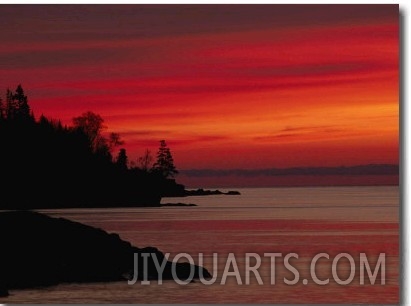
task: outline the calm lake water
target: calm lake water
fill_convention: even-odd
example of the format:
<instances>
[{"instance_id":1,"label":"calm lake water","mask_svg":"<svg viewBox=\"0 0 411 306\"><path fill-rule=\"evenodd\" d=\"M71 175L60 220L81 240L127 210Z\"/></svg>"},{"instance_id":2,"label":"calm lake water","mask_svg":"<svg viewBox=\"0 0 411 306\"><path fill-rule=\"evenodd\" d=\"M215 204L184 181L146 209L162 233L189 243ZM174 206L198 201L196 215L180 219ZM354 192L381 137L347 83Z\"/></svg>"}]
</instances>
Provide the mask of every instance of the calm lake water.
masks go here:
<instances>
[{"instance_id":1,"label":"calm lake water","mask_svg":"<svg viewBox=\"0 0 411 306\"><path fill-rule=\"evenodd\" d=\"M162 203L196 203L197 207L184 207L41 210L51 216L63 217L120 234L121 238L139 247L155 246L165 253L169 252L171 260L177 253L186 252L198 263L198 254L203 252L205 260L204 266L213 273L213 253L218 253L217 264L217 281L212 285L205 285L198 281L184 286L165 280L161 286L154 282L149 286L140 284L130 285L126 282L81 284L65 284L37 290L11 290L11 297L0 299L1 303L226 303L291 303L298 304L335 303L395 304L399 302L399 188L395 186L383 187L271 188L238 189L241 193L240 197L222 195L163 199ZM386 253L386 284L381 285L379 276L372 286L367 277L364 285L360 285L359 274L359 253L366 253L372 269L379 253ZM356 270L354 278L349 285L340 285L333 280L331 270L331 261L338 253L347 253L354 258ZM272 271L269 258L263 258L264 253L298 254L299 258L289 261L299 272L299 282L294 285L285 285L284 278L292 280L295 276L283 266L283 258L276 258L275 285L271 284ZM262 262L259 272L264 285L259 285L251 273L251 284L245 284L245 253L255 253L261 256ZM228 277L225 285L220 284L228 253L233 253L241 275L242 285L237 285L236 277ZM317 262L316 273L320 279L330 278L329 284L323 286L315 284L310 275L310 263L315 254L324 252L330 254L330 260L322 259ZM338 266L338 276L344 280L349 276L349 261L342 258ZM303 284L305 278L309 283Z\"/></svg>"}]
</instances>

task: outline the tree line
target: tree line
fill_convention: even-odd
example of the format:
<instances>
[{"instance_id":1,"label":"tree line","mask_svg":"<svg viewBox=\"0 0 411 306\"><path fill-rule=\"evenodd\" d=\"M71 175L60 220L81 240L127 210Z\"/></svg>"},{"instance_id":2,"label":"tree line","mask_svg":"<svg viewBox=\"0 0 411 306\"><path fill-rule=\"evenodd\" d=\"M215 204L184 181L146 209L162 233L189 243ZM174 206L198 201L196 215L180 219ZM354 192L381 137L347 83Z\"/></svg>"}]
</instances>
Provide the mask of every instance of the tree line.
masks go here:
<instances>
[{"instance_id":1,"label":"tree line","mask_svg":"<svg viewBox=\"0 0 411 306\"><path fill-rule=\"evenodd\" d=\"M149 206L158 205L162 196L183 193L184 186L176 184L173 179L177 172L171 152L165 141L161 139L155 162L150 152L146 150L143 156L138 159L137 165L129 163L126 149L122 147L124 143L118 133L104 134L105 126L101 116L90 111L72 119L72 126L63 125L59 120L50 119L42 115L36 120L22 86L18 85L15 91L7 90L5 100L0 99L0 141L2 145L0 149L0 172L4 182L0 196L3 200L0 208L14 207L19 208L44 207L80 207L113 206L113 202L121 206ZM114 158L114 151L119 148L118 153Z\"/></svg>"},{"instance_id":2,"label":"tree line","mask_svg":"<svg viewBox=\"0 0 411 306\"><path fill-rule=\"evenodd\" d=\"M113 158L111 154L115 148L124 144L124 142L118 133L110 133L108 138L104 136L102 132L106 127L104 124L104 120L101 116L90 111L87 111L80 116L73 118L73 128L78 129L87 135L90 143L90 147L93 152L97 154L107 155L118 167L124 170L131 169L136 169L150 173L155 173L161 175L166 179L175 177L175 175L179 173L174 164L174 160L165 140L160 140L160 146L157 153L155 162L150 150L146 149L143 155L137 159L137 164L133 162L129 163L129 159L125 148L120 148L117 157Z\"/></svg>"}]
</instances>

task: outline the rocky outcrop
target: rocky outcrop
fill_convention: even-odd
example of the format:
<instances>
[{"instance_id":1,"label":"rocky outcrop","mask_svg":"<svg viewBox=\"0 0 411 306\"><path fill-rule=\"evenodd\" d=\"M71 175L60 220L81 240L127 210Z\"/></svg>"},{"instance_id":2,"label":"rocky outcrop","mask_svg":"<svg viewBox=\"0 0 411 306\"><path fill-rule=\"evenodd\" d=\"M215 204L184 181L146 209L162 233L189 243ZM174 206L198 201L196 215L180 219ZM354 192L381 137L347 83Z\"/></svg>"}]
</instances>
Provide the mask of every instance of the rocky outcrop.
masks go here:
<instances>
[{"instance_id":1,"label":"rocky outcrop","mask_svg":"<svg viewBox=\"0 0 411 306\"><path fill-rule=\"evenodd\" d=\"M233 191L223 192L219 190L205 190L201 188L200 189L194 190L185 190L185 195L188 196L196 196L215 195L240 195L240 192L236 191Z\"/></svg>"},{"instance_id":2,"label":"rocky outcrop","mask_svg":"<svg viewBox=\"0 0 411 306\"><path fill-rule=\"evenodd\" d=\"M193 207L198 205L191 203L184 203L178 202L180 203L167 203L161 204L161 207Z\"/></svg>"},{"instance_id":3,"label":"rocky outcrop","mask_svg":"<svg viewBox=\"0 0 411 306\"><path fill-rule=\"evenodd\" d=\"M7 297L9 294L7 289L2 285L0 285L0 297Z\"/></svg>"},{"instance_id":4,"label":"rocky outcrop","mask_svg":"<svg viewBox=\"0 0 411 306\"><path fill-rule=\"evenodd\" d=\"M228 192L224 194L228 195L240 195L242 194L238 191L228 191Z\"/></svg>"},{"instance_id":5,"label":"rocky outcrop","mask_svg":"<svg viewBox=\"0 0 411 306\"><path fill-rule=\"evenodd\" d=\"M103 282L125 280L134 276L134 271L138 272L138 279L157 279L158 275L151 255L145 263L141 255L145 253L156 254L159 264L165 256L155 248L138 248L123 240L116 234L110 234L102 230L61 218L53 218L43 214L29 211L0 212L0 243L2 250L0 257L0 293L7 294L7 289L20 288L26 288L52 285L64 282ZM188 277L193 268L195 272L193 276L198 278L202 270L204 277L210 277L208 271L200 267L182 263L176 265L176 274L182 280ZM170 279L172 275L171 271L172 263L168 261L161 279ZM134 254L137 254L138 261L137 270L134 269Z\"/></svg>"},{"instance_id":6,"label":"rocky outcrop","mask_svg":"<svg viewBox=\"0 0 411 306\"><path fill-rule=\"evenodd\" d=\"M160 191L161 189L161 196L164 197L181 197L185 195L185 186L176 182L175 179L164 179L158 184Z\"/></svg>"}]
</instances>

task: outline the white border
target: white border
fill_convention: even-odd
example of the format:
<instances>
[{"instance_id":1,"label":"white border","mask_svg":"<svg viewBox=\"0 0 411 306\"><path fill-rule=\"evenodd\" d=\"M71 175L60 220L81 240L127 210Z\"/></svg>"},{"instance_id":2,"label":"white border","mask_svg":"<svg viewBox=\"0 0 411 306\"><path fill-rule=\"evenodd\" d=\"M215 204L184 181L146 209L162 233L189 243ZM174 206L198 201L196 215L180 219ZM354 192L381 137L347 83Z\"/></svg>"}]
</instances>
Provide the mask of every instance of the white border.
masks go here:
<instances>
[{"instance_id":1,"label":"white border","mask_svg":"<svg viewBox=\"0 0 411 306\"><path fill-rule=\"evenodd\" d=\"M401 52L402 56L400 64L403 71L401 83L401 95L402 99L401 110L401 114L400 118L402 119L401 126L402 140L400 155L400 165L402 173L400 177L400 189L402 192L402 206L400 218L401 226L401 234L400 239L401 249L400 257L402 260L402 264L400 267L401 289L400 287L401 297L400 301L402 305L409 305L411 302L410 281L411 271L410 266L411 258L411 254L409 250L411 243L410 233L411 229L409 222L411 219L411 209L407 208L409 201L409 194L410 182L409 178L410 168L409 160L410 152L409 146L410 142L410 125L409 121L410 115L408 88L410 88L409 65L409 60L407 56L409 54L410 44L409 34L410 32L409 23L410 1L399 1L402 21L402 48Z\"/></svg>"},{"instance_id":2,"label":"white border","mask_svg":"<svg viewBox=\"0 0 411 306\"><path fill-rule=\"evenodd\" d=\"M353 1L265 1L236 0L208 1L203 0L197 1L177 1L163 0L139 1L141 2L124 0L116 1L103 1L89 0L85 1L77 0L65 0L57 2L60 4L112 4L173 4L177 3L182 4L399 4L402 17L402 56L401 69L403 69L401 84L402 89L401 122L402 133L401 146L402 150L400 153L401 157L400 164L402 175L400 179L400 185L402 193L402 207L401 211L404 215L400 216L401 223L401 238L400 242L402 252L401 256L404 266L400 265L401 291L401 305L407 305L411 304L410 294L411 295L410 281L411 269L409 264L411 261L411 254L409 250L411 243L411 225L408 223L411 219L411 210L406 207L409 202L409 195L410 181L408 178L410 171L409 157L410 129L409 117L410 119L410 108L408 104L408 90L411 86L409 74L409 61L406 55L410 53L409 24L409 13L411 5L411 1L407 0L393 1L361 1L357 2ZM41 1L31 1L15 0L13 1L4 1L0 6L6 4L55 4L56 1L45 0Z\"/></svg>"},{"instance_id":3,"label":"white border","mask_svg":"<svg viewBox=\"0 0 411 306\"><path fill-rule=\"evenodd\" d=\"M404 0L398 1L377 0L349 1L345 0L333 1L326 0L314 1L303 0L297 1L282 1L258 0L254 1L250 0L220 0L222 1L214 0L198 0L194 1L182 0L178 1L166 0L158 0L142 1L130 0L110 1L86 0L88 1L80 0L69 0L59 1L45 0L41 1L35 0L15 0L13 1L3 1L2 4L103 4L173 4L400 4L400 7L407 7L408 3Z\"/></svg>"}]
</instances>

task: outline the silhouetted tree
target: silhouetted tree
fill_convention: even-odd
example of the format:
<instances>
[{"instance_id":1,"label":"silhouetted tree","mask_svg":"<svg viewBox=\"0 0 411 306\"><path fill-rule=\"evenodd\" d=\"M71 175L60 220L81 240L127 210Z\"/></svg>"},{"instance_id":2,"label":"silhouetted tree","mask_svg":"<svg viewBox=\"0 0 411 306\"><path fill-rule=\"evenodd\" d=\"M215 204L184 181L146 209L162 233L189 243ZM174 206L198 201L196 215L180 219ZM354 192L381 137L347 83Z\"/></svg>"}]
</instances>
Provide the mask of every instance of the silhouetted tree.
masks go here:
<instances>
[{"instance_id":1,"label":"silhouetted tree","mask_svg":"<svg viewBox=\"0 0 411 306\"><path fill-rule=\"evenodd\" d=\"M156 172L160 173L164 178L173 178L178 172L175 167L172 155L169 148L168 148L166 143L165 140L161 140L160 143L160 147L157 153L157 158L156 162L153 166L153 170Z\"/></svg>"},{"instance_id":2,"label":"silhouetted tree","mask_svg":"<svg viewBox=\"0 0 411 306\"><path fill-rule=\"evenodd\" d=\"M128 157L124 148L120 149L120 150L116 160L116 163L121 169L126 170L128 169Z\"/></svg>"},{"instance_id":3,"label":"silhouetted tree","mask_svg":"<svg viewBox=\"0 0 411 306\"><path fill-rule=\"evenodd\" d=\"M14 94L10 89L7 89L6 98L5 117L10 120L26 120L33 119L28 102L27 96L24 93L24 91L21 85L18 85Z\"/></svg>"},{"instance_id":4,"label":"silhouetted tree","mask_svg":"<svg viewBox=\"0 0 411 306\"><path fill-rule=\"evenodd\" d=\"M116 147L122 145L124 145L124 141L123 141L118 133L110 133L109 140L108 139L109 147L110 151L111 151Z\"/></svg>"},{"instance_id":5,"label":"silhouetted tree","mask_svg":"<svg viewBox=\"0 0 411 306\"><path fill-rule=\"evenodd\" d=\"M80 116L72 119L74 126L74 128L83 131L88 138L90 142L90 146L93 152L109 152L109 149L107 141L102 135L103 129L107 127L103 126L104 120L101 116L90 111L84 113Z\"/></svg>"},{"instance_id":6,"label":"silhouetted tree","mask_svg":"<svg viewBox=\"0 0 411 306\"><path fill-rule=\"evenodd\" d=\"M14 98L13 99L13 94L11 90L9 89L7 89L6 96L6 117L8 120L12 120L16 118L17 112L17 104Z\"/></svg>"},{"instance_id":7,"label":"silhouetted tree","mask_svg":"<svg viewBox=\"0 0 411 306\"><path fill-rule=\"evenodd\" d=\"M26 95L25 96L24 91L21 85L19 84L13 97L15 99L17 107L17 114L18 118L23 119L29 119L31 116L30 112L30 108L28 104L28 99Z\"/></svg>"},{"instance_id":8,"label":"silhouetted tree","mask_svg":"<svg viewBox=\"0 0 411 306\"><path fill-rule=\"evenodd\" d=\"M144 156L139 157L138 160L138 164L140 169L146 172L149 172L151 169L153 161L153 157L150 150L146 149L143 155Z\"/></svg>"}]
</instances>

